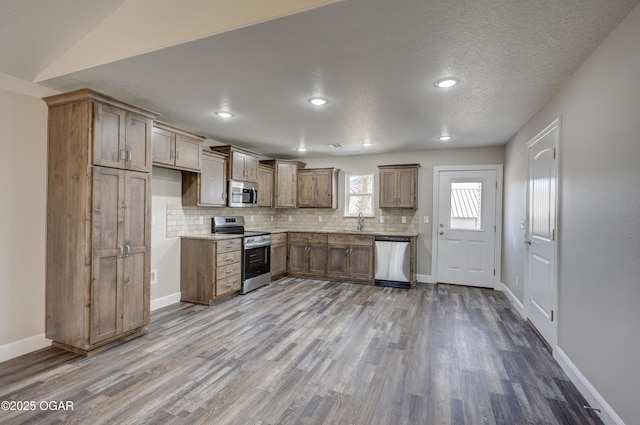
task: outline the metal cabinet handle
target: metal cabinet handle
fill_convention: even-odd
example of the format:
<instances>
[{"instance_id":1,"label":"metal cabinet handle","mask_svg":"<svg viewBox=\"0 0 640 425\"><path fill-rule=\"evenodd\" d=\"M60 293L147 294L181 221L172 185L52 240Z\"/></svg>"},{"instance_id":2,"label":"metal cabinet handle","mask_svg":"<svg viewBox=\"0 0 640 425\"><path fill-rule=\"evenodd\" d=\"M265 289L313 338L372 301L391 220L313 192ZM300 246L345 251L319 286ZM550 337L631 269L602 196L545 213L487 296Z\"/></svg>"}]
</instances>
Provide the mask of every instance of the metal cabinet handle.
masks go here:
<instances>
[{"instance_id":1,"label":"metal cabinet handle","mask_svg":"<svg viewBox=\"0 0 640 425\"><path fill-rule=\"evenodd\" d=\"M125 151L124 149L120 149L119 152L120 160L124 161L125 159Z\"/></svg>"},{"instance_id":2,"label":"metal cabinet handle","mask_svg":"<svg viewBox=\"0 0 640 425\"><path fill-rule=\"evenodd\" d=\"M118 258L123 258L124 256L124 250L123 246L119 246L118 248L119 254L118 253Z\"/></svg>"},{"instance_id":3,"label":"metal cabinet handle","mask_svg":"<svg viewBox=\"0 0 640 425\"><path fill-rule=\"evenodd\" d=\"M130 162L132 161L132 151L133 150L129 149L127 151L127 161Z\"/></svg>"},{"instance_id":4,"label":"metal cabinet handle","mask_svg":"<svg viewBox=\"0 0 640 425\"><path fill-rule=\"evenodd\" d=\"M169 159L174 159L174 156L175 154L173 150L170 150L170 155Z\"/></svg>"},{"instance_id":5,"label":"metal cabinet handle","mask_svg":"<svg viewBox=\"0 0 640 425\"><path fill-rule=\"evenodd\" d=\"M180 151L178 148L176 151L176 159L179 160L180 158Z\"/></svg>"},{"instance_id":6,"label":"metal cabinet handle","mask_svg":"<svg viewBox=\"0 0 640 425\"><path fill-rule=\"evenodd\" d=\"M125 258L128 258L130 256L131 248L129 244L125 244Z\"/></svg>"}]
</instances>

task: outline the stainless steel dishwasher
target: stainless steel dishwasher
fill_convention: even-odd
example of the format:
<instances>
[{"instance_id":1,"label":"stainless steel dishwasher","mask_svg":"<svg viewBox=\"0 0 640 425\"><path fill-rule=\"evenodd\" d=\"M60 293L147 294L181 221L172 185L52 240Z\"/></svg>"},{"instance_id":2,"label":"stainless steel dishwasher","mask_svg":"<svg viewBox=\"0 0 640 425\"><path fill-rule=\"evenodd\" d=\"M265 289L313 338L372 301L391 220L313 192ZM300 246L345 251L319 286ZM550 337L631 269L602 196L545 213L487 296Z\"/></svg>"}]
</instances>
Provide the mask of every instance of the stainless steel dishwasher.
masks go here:
<instances>
[{"instance_id":1,"label":"stainless steel dishwasher","mask_svg":"<svg viewBox=\"0 0 640 425\"><path fill-rule=\"evenodd\" d=\"M375 236L375 286L387 286L401 288L410 288L410 237L383 236Z\"/></svg>"}]
</instances>

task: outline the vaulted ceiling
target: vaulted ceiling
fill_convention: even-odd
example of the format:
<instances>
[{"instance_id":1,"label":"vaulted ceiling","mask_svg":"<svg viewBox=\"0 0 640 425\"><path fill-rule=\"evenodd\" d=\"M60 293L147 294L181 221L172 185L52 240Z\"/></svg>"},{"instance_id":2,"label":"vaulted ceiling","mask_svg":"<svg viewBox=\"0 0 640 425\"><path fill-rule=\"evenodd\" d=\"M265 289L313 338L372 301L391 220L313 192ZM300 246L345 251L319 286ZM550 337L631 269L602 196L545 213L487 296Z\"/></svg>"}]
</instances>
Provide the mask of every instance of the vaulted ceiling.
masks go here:
<instances>
[{"instance_id":1,"label":"vaulted ceiling","mask_svg":"<svg viewBox=\"0 0 640 425\"><path fill-rule=\"evenodd\" d=\"M287 157L342 155L504 144L553 95L606 36L636 4L639 0L563 0L547 1L501 0L332 0L278 1L245 0L234 2L191 0L105 0L89 3L83 0L3 0L0 5L0 72L62 91L87 87L162 114L159 119L220 141L234 143L268 156ZM455 77L459 84L446 90L435 86L435 81L448 76ZM329 104L318 108L307 101L312 95L329 99ZM235 115L227 120L214 115L219 110L229 110ZM438 140L444 134L452 136L448 143Z\"/></svg>"}]
</instances>

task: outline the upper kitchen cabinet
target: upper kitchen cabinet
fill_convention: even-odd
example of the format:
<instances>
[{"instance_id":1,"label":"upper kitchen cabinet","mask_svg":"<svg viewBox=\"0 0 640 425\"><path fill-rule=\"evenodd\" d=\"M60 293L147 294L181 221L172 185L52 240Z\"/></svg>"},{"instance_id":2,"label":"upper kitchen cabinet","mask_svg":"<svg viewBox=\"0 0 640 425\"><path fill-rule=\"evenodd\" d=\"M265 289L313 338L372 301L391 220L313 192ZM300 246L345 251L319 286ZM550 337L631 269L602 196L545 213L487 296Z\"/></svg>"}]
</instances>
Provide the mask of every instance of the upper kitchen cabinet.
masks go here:
<instances>
[{"instance_id":1,"label":"upper kitchen cabinet","mask_svg":"<svg viewBox=\"0 0 640 425\"><path fill-rule=\"evenodd\" d=\"M338 169L332 168L318 168L316 169L299 169L297 177L297 208L337 208L337 183Z\"/></svg>"},{"instance_id":2,"label":"upper kitchen cabinet","mask_svg":"<svg viewBox=\"0 0 640 425\"><path fill-rule=\"evenodd\" d=\"M92 164L107 167L147 172L151 172L151 136L153 119L144 111L137 108L133 108L107 96L86 89L59 96L59 99L48 98L55 103L48 106L79 101L83 98L91 107L91 125L88 130L93 130L91 136Z\"/></svg>"},{"instance_id":3,"label":"upper kitchen cabinet","mask_svg":"<svg viewBox=\"0 0 640 425\"><path fill-rule=\"evenodd\" d=\"M379 165L379 190L380 208L398 208L417 209L417 190L418 172L419 164L404 164L402 165Z\"/></svg>"},{"instance_id":4,"label":"upper kitchen cabinet","mask_svg":"<svg viewBox=\"0 0 640 425\"><path fill-rule=\"evenodd\" d=\"M182 174L182 204L185 206L206 206L217 207L226 206L227 200L227 187L226 183L227 167L226 155L215 152L204 151L202 154L202 169L200 173L186 172Z\"/></svg>"},{"instance_id":5,"label":"upper kitchen cabinet","mask_svg":"<svg viewBox=\"0 0 640 425\"><path fill-rule=\"evenodd\" d=\"M258 196L257 207L264 207L273 208L273 196L274 174L274 167L260 163L258 166Z\"/></svg>"},{"instance_id":6,"label":"upper kitchen cabinet","mask_svg":"<svg viewBox=\"0 0 640 425\"><path fill-rule=\"evenodd\" d=\"M202 155L203 137L193 133L159 122L154 122L153 126L152 143L152 157L153 165L168 168L199 172L202 168Z\"/></svg>"},{"instance_id":7,"label":"upper kitchen cabinet","mask_svg":"<svg viewBox=\"0 0 640 425\"><path fill-rule=\"evenodd\" d=\"M212 146L211 150L225 154L229 157L228 172L227 179L258 183L258 170L259 154L231 145L225 145L223 146Z\"/></svg>"},{"instance_id":8,"label":"upper kitchen cabinet","mask_svg":"<svg viewBox=\"0 0 640 425\"><path fill-rule=\"evenodd\" d=\"M89 90L79 91L44 98L48 106L48 142L45 300L45 334L56 346L79 353L86 354L109 343L141 333L150 320L150 277L151 159L150 153L152 125L154 114Z\"/></svg>"},{"instance_id":9,"label":"upper kitchen cabinet","mask_svg":"<svg viewBox=\"0 0 640 425\"><path fill-rule=\"evenodd\" d=\"M298 170L304 168L306 164L298 161L286 160L265 160L260 162L274 168L274 208L296 208L297 204L297 184Z\"/></svg>"}]
</instances>

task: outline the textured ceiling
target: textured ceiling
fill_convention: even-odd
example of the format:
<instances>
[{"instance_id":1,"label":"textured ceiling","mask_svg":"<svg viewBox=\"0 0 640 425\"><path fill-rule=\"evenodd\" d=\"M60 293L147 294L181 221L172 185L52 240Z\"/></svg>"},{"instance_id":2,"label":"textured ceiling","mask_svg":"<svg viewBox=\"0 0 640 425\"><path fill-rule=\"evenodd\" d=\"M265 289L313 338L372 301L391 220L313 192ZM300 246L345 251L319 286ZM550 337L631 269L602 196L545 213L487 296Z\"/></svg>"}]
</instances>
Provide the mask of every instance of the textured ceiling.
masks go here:
<instances>
[{"instance_id":1,"label":"textured ceiling","mask_svg":"<svg viewBox=\"0 0 640 425\"><path fill-rule=\"evenodd\" d=\"M160 119L217 140L231 142L269 156L283 157L341 155L505 144L548 99L639 0L557 0L553 1L489 0L480 1L458 0L347 0L304 12L62 76L40 83L62 91L88 87L161 113ZM434 87L434 82L445 75L460 78L459 86L444 90ZM310 105L306 99L313 95L325 96L331 102L321 109ZM236 116L226 121L212 115L218 109L230 109ZM452 140L445 144L437 139L443 133L451 134ZM309 149L302 155L295 149L302 144ZM374 145L364 149L360 143L369 139ZM344 146L335 150L327 145L336 143Z\"/></svg>"}]
</instances>

